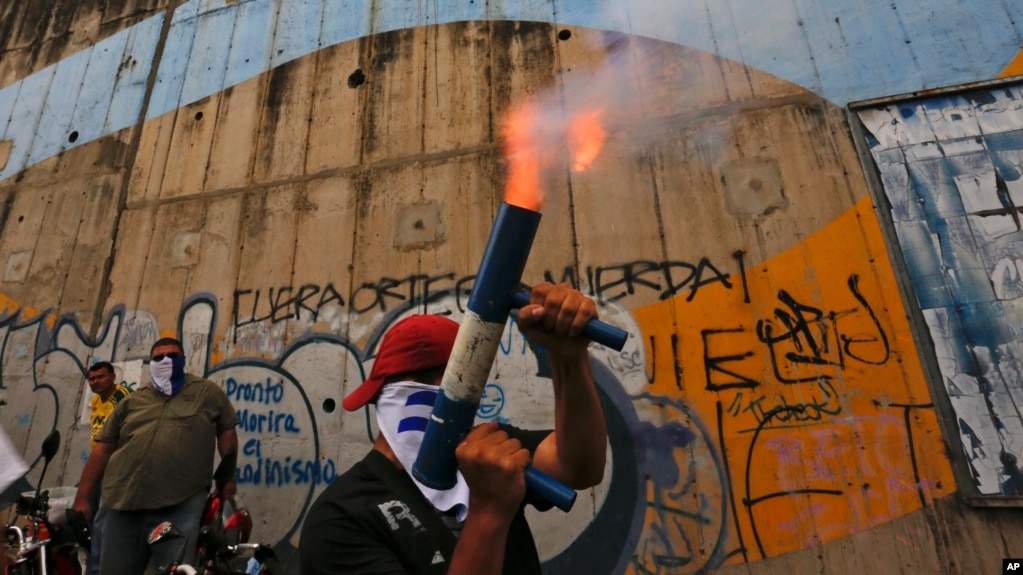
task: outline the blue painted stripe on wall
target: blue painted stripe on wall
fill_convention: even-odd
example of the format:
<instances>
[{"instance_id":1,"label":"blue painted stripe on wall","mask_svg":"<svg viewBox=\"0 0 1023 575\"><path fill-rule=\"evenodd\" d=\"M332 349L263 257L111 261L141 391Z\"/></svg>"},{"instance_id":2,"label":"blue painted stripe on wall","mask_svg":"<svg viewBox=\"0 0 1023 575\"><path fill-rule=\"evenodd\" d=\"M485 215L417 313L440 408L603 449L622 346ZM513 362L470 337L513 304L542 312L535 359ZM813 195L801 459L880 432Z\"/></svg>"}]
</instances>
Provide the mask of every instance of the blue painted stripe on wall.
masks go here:
<instances>
[{"instance_id":1,"label":"blue painted stripe on wall","mask_svg":"<svg viewBox=\"0 0 1023 575\"><path fill-rule=\"evenodd\" d=\"M112 87L112 95L110 107L102 133L96 136L111 134L136 124L142 109L146 88L158 41L164 20L164 15L160 14L128 30L129 34L121 61L124 66ZM81 138L78 143L85 143Z\"/></svg>"},{"instance_id":2,"label":"blue painted stripe on wall","mask_svg":"<svg viewBox=\"0 0 1023 575\"><path fill-rule=\"evenodd\" d=\"M15 142L6 166L0 173L0 180L12 176L29 166L70 148L78 146L135 124L142 106L146 83L164 15L159 15L118 33L83 51L0 90L0 138ZM75 142L67 141L71 129L80 132Z\"/></svg>"},{"instance_id":3,"label":"blue painted stripe on wall","mask_svg":"<svg viewBox=\"0 0 1023 575\"><path fill-rule=\"evenodd\" d=\"M323 0L291 0L286 8L279 11L271 54L270 67L271 69L314 52L321 48L320 41L320 34L323 17Z\"/></svg>"},{"instance_id":4,"label":"blue painted stripe on wall","mask_svg":"<svg viewBox=\"0 0 1023 575\"><path fill-rule=\"evenodd\" d=\"M190 0L176 9L171 20L171 27L178 25L195 18L199 15L199 7L208 3L202 2L198 0Z\"/></svg>"},{"instance_id":5,"label":"blue painted stripe on wall","mask_svg":"<svg viewBox=\"0 0 1023 575\"><path fill-rule=\"evenodd\" d=\"M0 90L0 141L4 140L8 125L11 119L11 115L17 99L21 83L17 83Z\"/></svg>"},{"instance_id":6,"label":"blue painted stripe on wall","mask_svg":"<svg viewBox=\"0 0 1023 575\"><path fill-rule=\"evenodd\" d=\"M195 15L201 15L231 7L236 7L239 3L235 1L227 0L199 0L198 2L194 2L195 6ZM244 0L248 2L253 0Z\"/></svg>"},{"instance_id":7,"label":"blue painted stripe on wall","mask_svg":"<svg viewBox=\"0 0 1023 575\"><path fill-rule=\"evenodd\" d=\"M357 9L354 5L361 5L364 0L345 0L325 3L321 33L321 40L325 47L341 43L350 39L363 37L369 34L369 11Z\"/></svg>"},{"instance_id":8,"label":"blue painted stripe on wall","mask_svg":"<svg viewBox=\"0 0 1023 575\"><path fill-rule=\"evenodd\" d=\"M69 130L76 102L81 92L83 82L90 58L91 52L80 52L63 60L56 65L50 88L46 94L41 119L45 118L47 125L41 125L33 140L31 149L27 160L29 164L34 164L58 154L64 149L64 145L68 140Z\"/></svg>"},{"instance_id":9,"label":"blue painted stripe on wall","mask_svg":"<svg viewBox=\"0 0 1023 575\"><path fill-rule=\"evenodd\" d=\"M400 0L384 0L386 1L368 2L364 8L370 10L370 32L374 34L413 27L427 24L422 18L420 7L423 3L419 2L414 3ZM431 25L439 22L430 22Z\"/></svg>"},{"instance_id":10,"label":"blue painted stripe on wall","mask_svg":"<svg viewBox=\"0 0 1023 575\"><path fill-rule=\"evenodd\" d=\"M14 142L5 169L0 174L0 179L15 174L27 165L30 151L37 132L43 137L62 137L48 128L49 124L40 122L44 109L44 104L54 76L58 66L51 66L28 77L17 85L7 87L18 90L18 96L12 109L10 121L4 135L4 139Z\"/></svg>"},{"instance_id":11,"label":"blue painted stripe on wall","mask_svg":"<svg viewBox=\"0 0 1023 575\"><path fill-rule=\"evenodd\" d=\"M195 20L197 27L181 92L180 100L184 105L220 92L225 88L224 83L236 19L237 9L215 11Z\"/></svg>"},{"instance_id":12,"label":"blue painted stripe on wall","mask_svg":"<svg viewBox=\"0 0 1023 575\"><path fill-rule=\"evenodd\" d=\"M609 25L610 15L624 15L627 11L636 13L635 3L610 3L605 0L597 2L557 2L556 7L556 12L544 19L557 23L571 23L571 25L603 29L611 28L612 24ZM657 2L663 7L667 7L668 2ZM620 20L616 25L621 26L626 23ZM625 30L629 28L619 28Z\"/></svg>"},{"instance_id":13,"label":"blue painted stripe on wall","mask_svg":"<svg viewBox=\"0 0 1023 575\"><path fill-rule=\"evenodd\" d=\"M111 83L91 81L95 78L105 79L115 77L124 59L126 47L130 34L126 31L122 31L91 51L85 76L86 80L81 87L70 123L70 129L78 132L78 138L88 142L102 136L112 99Z\"/></svg>"},{"instance_id":14,"label":"blue painted stripe on wall","mask_svg":"<svg viewBox=\"0 0 1023 575\"><path fill-rule=\"evenodd\" d=\"M164 48L150 102L150 111L147 115L147 120L192 102L181 100L187 67L196 34L197 18L181 19L175 17L172 22ZM210 74L203 74L203 79L195 80L208 86ZM202 94L201 90L197 90L195 95ZM151 110L160 110L155 115ZM203 94L200 98L210 94Z\"/></svg>"},{"instance_id":15,"label":"blue painted stripe on wall","mask_svg":"<svg viewBox=\"0 0 1023 575\"><path fill-rule=\"evenodd\" d=\"M726 57L791 81L840 105L856 100L996 77L1023 45L1023 2L939 0L765 0L754 4L738 0L682 0L664 3L636 0L528 0L496 2L453 0L413 3L402 0L250 0L226 4L226 0L191 0L176 9L146 118L150 119L216 93L286 62L325 47L367 35L416 26L477 19L541 21L619 31L681 44ZM15 136L14 151L0 177L5 179L44 157L28 154L33 139L39 152L67 148L65 112L42 107L42 93L39 99L26 102L19 96L11 114L0 109L0 118L11 116L7 133ZM98 136L89 131L91 140L134 123L144 99L137 76L124 83L120 77L90 78L89 82L105 83L113 94L112 115ZM127 49L147 73L163 19L161 15L136 25L145 29ZM32 91L54 74L53 66L0 91L0 102L10 101L9 92L28 82ZM103 50L112 37L86 50ZM91 58L72 60L84 66ZM91 141L81 136L75 146Z\"/></svg>"},{"instance_id":16,"label":"blue painted stripe on wall","mask_svg":"<svg viewBox=\"0 0 1023 575\"><path fill-rule=\"evenodd\" d=\"M231 48L224 80L225 87L233 86L257 76L269 67L270 43L265 39L272 38L276 25L276 7L265 1L250 1L237 7L236 22L233 30Z\"/></svg>"}]
</instances>

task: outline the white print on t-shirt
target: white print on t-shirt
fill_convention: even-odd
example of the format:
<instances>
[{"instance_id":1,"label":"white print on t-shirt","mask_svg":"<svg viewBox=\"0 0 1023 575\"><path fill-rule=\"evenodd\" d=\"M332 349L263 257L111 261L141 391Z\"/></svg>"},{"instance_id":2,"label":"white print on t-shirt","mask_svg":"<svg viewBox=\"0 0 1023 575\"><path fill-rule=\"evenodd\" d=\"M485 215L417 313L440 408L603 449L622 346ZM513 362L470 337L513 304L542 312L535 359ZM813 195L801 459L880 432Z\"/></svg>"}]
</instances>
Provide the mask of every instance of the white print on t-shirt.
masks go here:
<instances>
[{"instance_id":1,"label":"white print on t-shirt","mask_svg":"<svg viewBox=\"0 0 1023 575\"><path fill-rule=\"evenodd\" d=\"M439 550L437 550L432 560L431 564L434 564L443 563L445 560L443 556Z\"/></svg>"},{"instance_id":2,"label":"white print on t-shirt","mask_svg":"<svg viewBox=\"0 0 1023 575\"><path fill-rule=\"evenodd\" d=\"M412 527L418 529L421 525L420 521L412 514L408 506L402 502L397 500L393 500L379 505L377 505L387 520L392 530L396 531L400 528L398 520L407 520L411 523ZM397 508L399 511L396 515L391 510Z\"/></svg>"}]
</instances>

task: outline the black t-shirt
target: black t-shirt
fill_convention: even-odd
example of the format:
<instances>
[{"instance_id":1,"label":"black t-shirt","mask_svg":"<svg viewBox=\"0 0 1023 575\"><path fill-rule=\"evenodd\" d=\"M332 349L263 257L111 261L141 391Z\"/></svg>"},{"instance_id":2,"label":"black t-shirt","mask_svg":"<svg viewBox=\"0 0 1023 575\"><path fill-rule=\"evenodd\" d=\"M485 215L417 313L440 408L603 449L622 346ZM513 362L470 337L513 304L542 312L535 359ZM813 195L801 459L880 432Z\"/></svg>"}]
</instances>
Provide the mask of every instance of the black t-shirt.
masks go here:
<instances>
[{"instance_id":1,"label":"black t-shirt","mask_svg":"<svg viewBox=\"0 0 1023 575\"><path fill-rule=\"evenodd\" d=\"M420 492L407 473L378 451L372 450L366 457L333 482L314 502L304 523L299 547L302 575L368 575L445 574L458 541L440 514ZM522 507L510 526L502 572L507 575L541 574L539 557ZM532 453L550 431L527 431L508 426L501 427Z\"/></svg>"}]
</instances>

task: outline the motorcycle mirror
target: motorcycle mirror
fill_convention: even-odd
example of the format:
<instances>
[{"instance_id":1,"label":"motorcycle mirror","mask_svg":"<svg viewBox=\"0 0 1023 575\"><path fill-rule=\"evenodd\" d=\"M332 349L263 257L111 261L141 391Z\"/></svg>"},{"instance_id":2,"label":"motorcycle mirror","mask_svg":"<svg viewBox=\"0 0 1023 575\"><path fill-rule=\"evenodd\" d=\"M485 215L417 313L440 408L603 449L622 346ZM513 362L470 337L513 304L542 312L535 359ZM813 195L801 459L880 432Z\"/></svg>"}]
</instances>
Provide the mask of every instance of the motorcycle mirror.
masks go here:
<instances>
[{"instance_id":1,"label":"motorcycle mirror","mask_svg":"<svg viewBox=\"0 0 1023 575\"><path fill-rule=\"evenodd\" d=\"M44 440L42 444L42 456L44 460L44 465L39 477L38 483L36 487L36 492L35 499L38 501L40 497L42 482L49 464L58 451L60 443L60 433L57 429L53 429Z\"/></svg>"},{"instance_id":2,"label":"motorcycle mirror","mask_svg":"<svg viewBox=\"0 0 1023 575\"><path fill-rule=\"evenodd\" d=\"M161 541L182 536L180 532L168 521L166 521L159 524L153 529L148 538L148 543L152 545Z\"/></svg>"},{"instance_id":3,"label":"motorcycle mirror","mask_svg":"<svg viewBox=\"0 0 1023 575\"><path fill-rule=\"evenodd\" d=\"M50 433L44 440L42 444L42 455L47 463L54 458L59 448L60 442L60 433L57 429L53 429Z\"/></svg>"}]
</instances>

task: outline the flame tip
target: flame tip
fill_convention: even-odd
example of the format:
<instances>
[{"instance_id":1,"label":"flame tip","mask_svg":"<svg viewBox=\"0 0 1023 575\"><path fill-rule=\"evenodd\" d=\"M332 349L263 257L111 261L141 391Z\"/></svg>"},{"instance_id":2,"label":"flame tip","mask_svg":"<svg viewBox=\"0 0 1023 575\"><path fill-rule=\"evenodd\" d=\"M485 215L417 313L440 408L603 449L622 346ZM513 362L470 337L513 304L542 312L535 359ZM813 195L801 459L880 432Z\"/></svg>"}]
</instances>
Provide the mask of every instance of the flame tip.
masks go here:
<instances>
[{"instance_id":1,"label":"flame tip","mask_svg":"<svg viewBox=\"0 0 1023 575\"><path fill-rule=\"evenodd\" d=\"M566 147L570 157L570 168L572 172L582 172L590 168L599 154L607 137L607 133L602 123L605 107L592 107L573 114L558 114L559 121L547 122L542 108L537 102L530 100L513 110L502 120L502 133L505 139L505 155L509 168L505 199L506 203L539 212L543 202L543 192L539 184L541 171L549 167L561 148Z\"/></svg>"}]
</instances>

